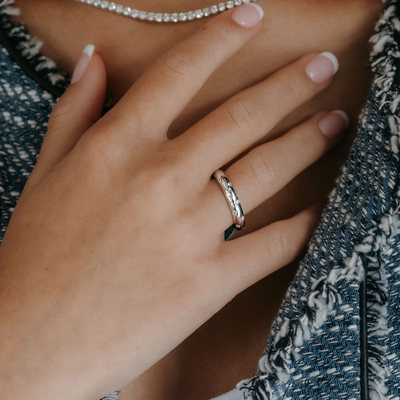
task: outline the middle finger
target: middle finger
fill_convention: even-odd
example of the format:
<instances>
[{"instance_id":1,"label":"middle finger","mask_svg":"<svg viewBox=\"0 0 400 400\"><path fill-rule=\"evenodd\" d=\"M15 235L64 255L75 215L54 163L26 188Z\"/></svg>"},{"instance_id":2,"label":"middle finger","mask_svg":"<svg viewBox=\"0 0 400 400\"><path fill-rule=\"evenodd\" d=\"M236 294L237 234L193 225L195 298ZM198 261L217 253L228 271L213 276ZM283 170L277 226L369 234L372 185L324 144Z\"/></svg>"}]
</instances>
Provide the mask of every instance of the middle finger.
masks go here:
<instances>
[{"instance_id":1,"label":"middle finger","mask_svg":"<svg viewBox=\"0 0 400 400\"><path fill-rule=\"evenodd\" d=\"M288 114L326 88L332 82L332 76L338 71L338 61L332 53L310 54L283 68L262 82L237 94L205 117L183 134L169 143L172 148L181 155L185 153L187 163L192 167L192 171L199 171L200 179L208 181L213 172L230 161L264 136ZM199 165L204 165L200 172L197 167Z\"/></svg>"}]
</instances>

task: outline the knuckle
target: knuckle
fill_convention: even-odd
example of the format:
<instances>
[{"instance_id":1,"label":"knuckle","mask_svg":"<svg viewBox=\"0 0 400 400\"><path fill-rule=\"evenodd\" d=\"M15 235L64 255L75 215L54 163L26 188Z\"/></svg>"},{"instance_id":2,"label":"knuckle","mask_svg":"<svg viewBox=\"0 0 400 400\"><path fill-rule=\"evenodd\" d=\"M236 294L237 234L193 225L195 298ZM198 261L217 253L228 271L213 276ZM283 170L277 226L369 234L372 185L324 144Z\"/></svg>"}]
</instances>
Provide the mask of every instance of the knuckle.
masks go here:
<instances>
[{"instance_id":1,"label":"knuckle","mask_svg":"<svg viewBox=\"0 0 400 400\"><path fill-rule=\"evenodd\" d=\"M164 194L170 192L174 192L178 185L178 178L173 169L167 167L162 173L158 168L154 168L152 171L148 171L149 175L148 178L149 182L153 189L155 193L162 193Z\"/></svg>"},{"instance_id":2,"label":"knuckle","mask_svg":"<svg viewBox=\"0 0 400 400\"><path fill-rule=\"evenodd\" d=\"M96 164L108 165L110 166L115 164L115 160L118 160L121 156L122 146L118 146L112 138L110 134L105 133L101 132L95 132L99 135L94 135L89 138L85 138L84 142L85 153L89 161L95 165Z\"/></svg>"},{"instance_id":3,"label":"knuckle","mask_svg":"<svg viewBox=\"0 0 400 400\"><path fill-rule=\"evenodd\" d=\"M106 128L103 128L94 132L88 131L77 144L77 146L84 159L84 163L93 169L101 170L105 173L117 173L121 174L127 172L129 169L129 161L132 157L132 145L130 144L120 136Z\"/></svg>"},{"instance_id":4,"label":"knuckle","mask_svg":"<svg viewBox=\"0 0 400 400\"><path fill-rule=\"evenodd\" d=\"M295 99L302 99L306 93L308 86L303 78L297 73L293 73L293 71L286 71L281 78L281 83L285 93L289 96Z\"/></svg>"},{"instance_id":5,"label":"knuckle","mask_svg":"<svg viewBox=\"0 0 400 400\"><path fill-rule=\"evenodd\" d=\"M322 148L322 144L321 135L316 134L315 130L313 129L307 129L307 131L297 136L300 143L300 148L301 148L308 153L309 153L313 154L320 153Z\"/></svg>"},{"instance_id":6,"label":"knuckle","mask_svg":"<svg viewBox=\"0 0 400 400\"><path fill-rule=\"evenodd\" d=\"M293 255L294 247L292 239L290 233L284 228L281 225L269 239L267 243L266 249L268 256L274 259L282 259L286 260L290 259Z\"/></svg>"},{"instance_id":7,"label":"knuckle","mask_svg":"<svg viewBox=\"0 0 400 400\"><path fill-rule=\"evenodd\" d=\"M196 70L196 60L184 51L175 49L174 50L165 55L165 56L161 61L161 66L160 71L162 75L169 79L177 77L179 78L184 77L191 77L193 70Z\"/></svg>"},{"instance_id":8,"label":"knuckle","mask_svg":"<svg viewBox=\"0 0 400 400\"><path fill-rule=\"evenodd\" d=\"M182 172L182 167L179 161L171 159L165 159L159 156L152 165L153 166L148 167L142 171L142 186L146 186L151 194L152 192L151 198L159 198L162 202L165 197L164 197L168 192L172 197L182 195L183 182L185 178Z\"/></svg>"},{"instance_id":9,"label":"knuckle","mask_svg":"<svg viewBox=\"0 0 400 400\"><path fill-rule=\"evenodd\" d=\"M246 131L249 129L253 129L258 126L261 122L262 118L262 113L260 108L255 101L250 101L245 99L238 98L232 99L225 103L225 112L227 116L229 125L233 125L239 129L239 131Z\"/></svg>"},{"instance_id":10,"label":"knuckle","mask_svg":"<svg viewBox=\"0 0 400 400\"><path fill-rule=\"evenodd\" d=\"M129 117L129 119L123 116L116 115L108 120L105 120L94 129L89 129L82 138L94 143L92 146L96 149L106 149L108 154L113 154L117 157L129 152L137 157L139 155L136 147L137 143L134 138L141 137L143 134L142 122L137 119L135 114L133 112Z\"/></svg>"},{"instance_id":11,"label":"knuckle","mask_svg":"<svg viewBox=\"0 0 400 400\"><path fill-rule=\"evenodd\" d=\"M186 268L182 268L178 277L169 285L172 290L173 297L172 301L181 303L184 302L188 308L195 310L197 315L201 316L202 318L207 319L218 311L219 307L219 303L216 297L215 288L218 287L216 283L217 279L213 276L216 273L204 273L204 265L197 264L192 268L187 268L187 265L193 264L193 260L189 259L189 260L186 264ZM207 269L211 272L211 267ZM217 283L223 282L223 279Z\"/></svg>"},{"instance_id":12,"label":"knuckle","mask_svg":"<svg viewBox=\"0 0 400 400\"><path fill-rule=\"evenodd\" d=\"M104 145L103 141L100 136L96 137L97 136L93 136L80 142L79 147L81 151L86 163L93 166L94 169L101 165L103 166L110 163L111 159L110 153L106 151L107 147Z\"/></svg>"},{"instance_id":13,"label":"knuckle","mask_svg":"<svg viewBox=\"0 0 400 400\"><path fill-rule=\"evenodd\" d=\"M209 36L208 41L215 43L216 40L222 45L227 45L232 46L232 41L231 39L232 31L227 29L226 25L222 24L218 18L215 18L209 22L201 28L201 32L203 36L208 35Z\"/></svg>"},{"instance_id":14,"label":"knuckle","mask_svg":"<svg viewBox=\"0 0 400 400\"><path fill-rule=\"evenodd\" d=\"M267 155L261 148L257 148L248 153L248 160L250 171L253 176L254 180L263 188L269 188L275 182L279 175L279 171L281 170L279 163L279 157L267 157Z\"/></svg>"}]
</instances>

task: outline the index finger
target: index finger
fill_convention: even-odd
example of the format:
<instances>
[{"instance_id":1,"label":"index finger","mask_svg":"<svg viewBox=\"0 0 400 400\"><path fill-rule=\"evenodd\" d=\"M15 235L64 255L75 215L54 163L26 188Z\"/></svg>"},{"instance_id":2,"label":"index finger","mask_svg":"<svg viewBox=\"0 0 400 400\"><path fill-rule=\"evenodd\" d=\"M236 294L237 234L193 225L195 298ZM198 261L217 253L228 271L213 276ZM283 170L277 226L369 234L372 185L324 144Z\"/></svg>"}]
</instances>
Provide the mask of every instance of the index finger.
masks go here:
<instances>
[{"instance_id":1,"label":"index finger","mask_svg":"<svg viewBox=\"0 0 400 400\"><path fill-rule=\"evenodd\" d=\"M117 115L120 122L127 126L137 126L147 127L150 121L152 131L144 133L146 137L153 139L166 139L166 133L171 123L183 110L213 72L224 62L232 56L252 38L256 35L261 26L260 21L264 14L262 8L254 3L248 3L219 15L214 18L193 35L187 39L179 43L166 53L144 73L115 107L108 114L112 118Z\"/></svg>"}]
</instances>

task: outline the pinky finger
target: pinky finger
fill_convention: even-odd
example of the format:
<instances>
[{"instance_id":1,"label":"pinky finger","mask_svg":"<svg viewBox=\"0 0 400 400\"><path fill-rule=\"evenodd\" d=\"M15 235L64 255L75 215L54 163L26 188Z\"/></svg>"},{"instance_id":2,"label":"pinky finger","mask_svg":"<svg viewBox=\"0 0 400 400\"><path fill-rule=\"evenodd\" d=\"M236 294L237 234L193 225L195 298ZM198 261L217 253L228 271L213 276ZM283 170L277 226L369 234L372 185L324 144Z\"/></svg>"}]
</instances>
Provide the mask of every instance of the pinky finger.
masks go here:
<instances>
[{"instance_id":1,"label":"pinky finger","mask_svg":"<svg viewBox=\"0 0 400 400\"><path fill-rule=\"evenodd\" d=\"M317 203L289 219L278 221L267 226L257 231L234 240L223 243L222 260L222 265L226 266L226 273L235 280L238 286L237 293L243 290L279 269L287 265L296 259L307 245L309 240L317 226L320 214L321 204Z\"/></svg>"}]
</instances>

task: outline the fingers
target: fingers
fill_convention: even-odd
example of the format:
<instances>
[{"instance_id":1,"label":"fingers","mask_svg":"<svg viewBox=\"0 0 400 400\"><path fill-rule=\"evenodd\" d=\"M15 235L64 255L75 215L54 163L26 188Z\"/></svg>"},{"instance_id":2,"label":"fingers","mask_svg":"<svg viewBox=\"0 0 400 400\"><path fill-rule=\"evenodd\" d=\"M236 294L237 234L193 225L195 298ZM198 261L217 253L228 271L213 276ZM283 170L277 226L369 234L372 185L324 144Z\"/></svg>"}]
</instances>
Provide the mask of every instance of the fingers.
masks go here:
<instances>
[{"instance_id":1,"label":"fingers","mask_svg":"<svg viewBox=\"0 0 400 400\"><path fill-rule=\"evenodd\" d=\"M332 112L320 112L304 123L294 128L284 135L270 142L257 147L235 163L225 171L239 199L245 215L283 188L297 175L320 158L340 142L343 137L343 133L348 124L348 116L340 110ZM224 230L233 222L223 195L217 184L211 180L209 186L208 210L213 213L210 217L215 221L221 222L217 229Z\"/></svg>"},{"instance_id":2,"label":"fingers","mask_svg":"<svg viewBox=\"0 0 400 400\"><path fill-rule=\"evenodd\" d=\"M200 164L206 166L201 171L203 179L208 179L214 171L231 160L260 139L288 114L326 88L330 83L338 67L336 58L330 52L322 55L309 55L280 70L262 82L234 96L208 115L182 135L172 141L170 145L178 152L185 152L188 164L195 166Z\"/></svg>"},{"instance_id":3,"label":"fingers","mask_svg":"<svg viewBox=\"0 0 400 400\"><path fill-rule=\"evenodd\" d=\"M143 134L150 138L166 140L166 133L169 126L172 122L183 110L213 72L224 62L240 49L259 31L260 25L259 21L263 14L261 7L253 3L243 5L233 10L224 13L214 18L195 34L186 40L178 44L164 55L151 67L145 72L113 110L107 114L107 119L117 118L127 126L139 126L147 129ZM150 120L151 122L151 131L147 130ZM132 110L136 110L133 116Z\"/></svg>"},{"instance_id":4,"label":"fingers","mask_svg":"<svg viewBox=\"0 0 400 400\"><path fill-rule=\"evenodd\" d=\"M27 190L57 165L74 147L82 135L100 118L104 102L106 87L106 74L103 62L99 56L93 53L94 48L87 46L78 63L73 76L71 83L56 105L50 117L47 132L41 150L38 162L28 181L26 186Z\"/></svg>"},{"instance_id":5,"label":"fingers","mask_svg":"<svg viewBox=\"0 0 400 400\"><path fill-rule=\"evenodd\" d=\"M221 263L223 266L223 276L233 279L235 283L236 294L277 270L287 265L298 257L307 244L318 223L319 216L321 205L317 204L306 209L290 219L278 221L248 235L221 244Z\"/></svg>"}]
</instances>

